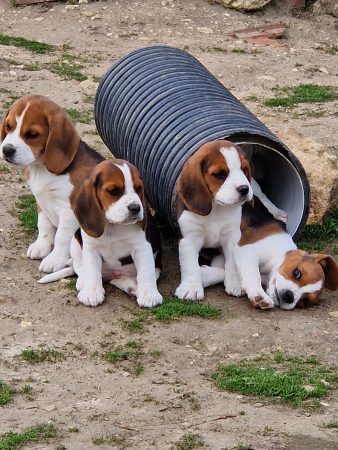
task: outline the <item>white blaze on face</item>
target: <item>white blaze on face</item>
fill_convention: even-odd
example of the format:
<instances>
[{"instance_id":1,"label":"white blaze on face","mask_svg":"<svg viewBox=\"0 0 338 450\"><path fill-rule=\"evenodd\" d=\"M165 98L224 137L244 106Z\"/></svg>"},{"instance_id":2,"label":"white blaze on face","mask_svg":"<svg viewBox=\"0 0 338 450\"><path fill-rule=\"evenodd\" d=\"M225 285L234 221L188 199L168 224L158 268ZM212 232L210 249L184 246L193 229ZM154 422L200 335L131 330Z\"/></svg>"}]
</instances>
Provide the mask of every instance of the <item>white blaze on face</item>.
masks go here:
<instances>
[{"instance_id":1,"label":"white blaze on face","mask_svg":"<svg viewBox=\"0 0 338 450\"><path fill-rule=\"evenodd\" d=\"M252 199L253 193L250 183L241 168L241 161L237 149L233 147L229 148L221 148L220 151L225 160L229 170L229 174L221 187L215 196L215 200L217 204L226 205L231 205L241 203L242 205L245 201L249 201ZM248 193L244 196L236 189L241 186L248 186Z\"/></svg>"},{"instance_id":2,"label":"white blaze on face","mask_svg":"<svg viewBox=\"0 0 338 450\"><path fill-rule=\"evenodd\" d=\"M304 294L308 294L318 292L322 290L323 284L322 280L309 284L302 286L300 286L292 280L288 279L283 276L278 272L276 278L275 286L276 292L277 297L278 295L279 304L280 308L289 310L294 308L297 304ZM283 296L287 291L291 291L294 297L292 303L288 303L283 300Z\"/></svg>"},{"instance_id":3,"label":"white blaze on face","mask_svg":"<svg viewBox=\"0 0 338 450\"><path fill-rule=\"evenodd\" d=\"M25 114L29 106L28 103L21 115L16 117L16 127L12 132L8 133L4 140L1 144L0 149L0 156L4 159L11 163L24 167L28 166L34 162L36 158L30 147L28 146L20 135L22 125ZM6 157L6 155L3 150L6 145L14 146L15 152L10 157Z\"/></svg>"},{"instance_id":4,"label":"white blaze on face","mask_svg":"<svg viewBox=\"0 0 338 450\"><path fill-rule=\"evenodd\" d=\"M125 182L125 189L124 194L120 197L118 201L112 204L106 211L106 217L109 222L115 224L132 224L142 220L144 216L143 206L140 198L135 191L131 174L130 170L127 164L125 163L122 165L115 164L121 171L123 173ZM139 212L135 214L127 207L132 205L138 205L140 208Z\"/></svg>"}]
</instances>

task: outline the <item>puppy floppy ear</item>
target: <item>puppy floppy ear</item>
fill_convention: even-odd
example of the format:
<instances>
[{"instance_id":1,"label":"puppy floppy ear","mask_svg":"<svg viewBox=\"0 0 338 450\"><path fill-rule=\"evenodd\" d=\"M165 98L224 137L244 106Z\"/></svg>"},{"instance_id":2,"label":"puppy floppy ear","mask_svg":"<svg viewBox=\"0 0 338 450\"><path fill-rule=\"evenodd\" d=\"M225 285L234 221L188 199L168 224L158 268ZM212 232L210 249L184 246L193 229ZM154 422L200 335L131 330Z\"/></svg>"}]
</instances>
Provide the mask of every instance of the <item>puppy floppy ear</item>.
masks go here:
<instances>
[{"instance_id":1,"label":"puppy floppy ear","mask_svg":"<svg viewBox=\"0 0 338 450\"><path fill-rule=\"evenodd\" d=\"M4 140L7 134L5 128L5 120L8 115L8 111L4 117L3 117L0 130L0 143Z\"/></svg>"},{"instance_id":2,"label":"puppy floppy ear","mask_svg":"<svg viewBox=\"0 0 338 450\"><path fill-rule=\"evenodd\" d=\"M94 172L82 185L72 203L72 207L82 229L89 235L93 237L99 237L103 234L105 226L105 216L97 195L98 178L100 174L96 174L94 169Z\"/></svg>"},{"instance_id":3,"label":"puppy floppy ear","mask_svg":"<svg viewBox=\"0 0 338 450\"><path fill-rule=\"evenodd\" d=\"M46 115L49 128L49 133L46 144L44 158L44 162L47 169L51 172L57 175L62 174L69 166L72 162L75 156L79 146L80 138L73 123L66 113L62 111L55 114Z\"/></svg>"},{"instance_id":4,"label":"puppy floppy ear","mask_svg":"<svg viewBox=\"0 0 338 450\"><path fill-rule=\"evenodd\" d=\"M178 196L184 204L187 210L203 216L207 215L211 212L212 206L212 198L204 178L203 171L203 166L205 158L205 153L200 155L197 153L189 158L185 164L178 178L176 183Z\"/></svg>"},{"instance_id":5,"label":"puppy floppy ear","mask_svg":"<svg viewBox=\"0 0 338 450\"><path fill-rule=\"evenodd\" d=\"M127 163L128 166L131 173L135 191L139 197L141 201L143 209L143 218L141 222L140 221L141 227L144 231L145 230L147 225L147 215L148 209L147 202L145 197L144 184L136 167L129 163Z\"/></svg>"},{"instance_id":6,"label":"puppy floppy ear","mask_svg":"<svg viewBox=\"0 0 338 450\"><path fill-rule=\"evenodd\" d=\"M335 260L330 255L322 254L313 254L312 256L318 264L320 264L324 272L325 278L324 287L332 291L338 290L338 266Z\"/></svg>"}]
</instances>

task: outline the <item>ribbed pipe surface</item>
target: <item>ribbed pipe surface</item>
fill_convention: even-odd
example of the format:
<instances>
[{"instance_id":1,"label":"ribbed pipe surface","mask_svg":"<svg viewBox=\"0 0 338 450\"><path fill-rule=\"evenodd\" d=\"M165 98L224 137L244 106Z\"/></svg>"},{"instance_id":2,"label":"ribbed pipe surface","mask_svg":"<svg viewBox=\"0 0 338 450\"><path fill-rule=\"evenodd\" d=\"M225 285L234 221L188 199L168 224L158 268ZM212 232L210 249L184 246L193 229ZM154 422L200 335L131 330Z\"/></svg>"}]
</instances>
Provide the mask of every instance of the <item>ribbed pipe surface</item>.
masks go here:
<instances>
[{"instance_id":1,"label":"ribbed pipe surface","mask_svg":"<svg viewBox=\"0 0 338 450\"><path fill-rule=\"evenodd\" d=\"M281 208L285 209L289 215L288 231L292 234L299 234L307 220L309 207L309 185L303 168L298 160L286 146L210 73L201 63L188 53L178 49L164 46L152 46L133 51L115 63L101 79L95 99L95 120L100 135L107 146L116 157L128 160L138 168L145 182L146 195L151 204L174 230L177 226L175 216L175 183L185 161L203 144L214 139L228 139L242 146L250 159L254 175L266 194Z\"/></svg>"}]
</instances>

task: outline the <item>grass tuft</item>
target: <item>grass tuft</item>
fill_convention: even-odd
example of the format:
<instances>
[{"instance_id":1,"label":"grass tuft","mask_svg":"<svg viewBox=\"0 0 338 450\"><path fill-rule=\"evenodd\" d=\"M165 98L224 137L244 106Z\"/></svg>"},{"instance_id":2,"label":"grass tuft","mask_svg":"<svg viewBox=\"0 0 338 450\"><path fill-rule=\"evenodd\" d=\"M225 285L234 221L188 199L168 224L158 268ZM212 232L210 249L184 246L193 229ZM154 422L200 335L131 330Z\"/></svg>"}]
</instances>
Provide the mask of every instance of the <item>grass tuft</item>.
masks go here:
<instances>
[{"instance_id":1,"label":"grass tuft","mask_svg":"<svg viewBox=\"0 0 338 450\"><path fill-rule=\"evenodd\" d=\"M338 427L338 422L333 420L330 421L326 423L322 424L322 428L333 429L337 429Z\"/></svg>"},{"instance_id":2,"label":"grass tuft","mask_svg":"<svg viewBox=\"0 0 338 450\"><path fill-rule=\"evenodd\" d=\"M12 400L12 397L14 392L13 388L9 385L0 380L0 406L2 406L6 404Z\"/></svg>"},{"instance_id":3,"label":"grass tuft","mask_svg":"<svg viewBox=\"0 0 338 450\"><path fill-rule=\"evenodd\" d=\"M0 450L15 450L21 448L25 445L29 443L36 442L43 442L55 437L57 432L56 427L52 424L43 424L28 428L23 431L18 433L12 432L5 433L0 436Z\"/></svg>"},{"instance_id":4,"label":"grass tuft","mask_svg":"<svg viewBox=\"0 0 338 450\"><path fill-rule=\"evenodd\" d=\"M52 72L59 75L65 79L72 80L83 81L89 78L80 71L84 66L73 61L75 56L66 54L62 54L60 58L52 62L48 65L48 69Z\"/></svg>"},{"instance_id":5,"label":"grass tuft","mask_svg":"<svg viewBox=\"0 0 338 450\"><path fill-rule=\"evenodd\" d=\"M34 234L36 230L38 217L36 201L34 196L30 194L25 194L19 196L15 204L15 207L18 212L18 217L21 224L24 230L28 234Z\"/></svg>"},{"instance_id":6,"label":"grass tuft","mask_svg":"<svg viewBox=\"0 0 338 450\"><path fill-rule=\"evenodd\" d=\"M150 310L150 314L156 319L161 321L165 321L177 319L186 316L196 316L206 318L216 318L220 316L220 311L213 307L207 304L199 302L191 301L183 301L166 297L168 298L164 298L163 304L154 308Z\"/></svg>"},{"instance_id":7,"label":"grass tuft","mask_svg":"<svg viewBox=\"0 0 338 450\"><path fill-rule=\"evenodd\" d=\"M49 44L33 40L29 40L22 37L11 36L0 34L0 45L20 47L24 48L34 53L40 54L44 54L53 51L55 47Z\"/></svg>"},{"instance_id":8,"label":"grass tuft","mask_svg":"<svg viewBox=\"0 0 338 450\"><path fill-rule=\"evenodd\" d=\"M180 440L175 443L177 449L180 450L190 450L202 447L204 447L205 443L202 437L198 434L191 433L187 433L181 437Z\"/></svg>"},{"instance_id":9,"label":"grass tuft","mask_svg":"<svg viewBox=\"0 0 338 450\"><path fill-rule=\"evenodd\" d=\"M316 358L287 357L279 352L268 365L257 365L257 361L253 362L243 361L237 364L224 365L220 365L217 370L212 376L215 385L220 389L247 395L252 395L262 398L288 404L294 406L318 406L317 399L327 395L329 391L338 381L338 373L336 367L326 367L320 366Z\"/></svg>"},{"instance_id":10,"label":"grass tuft","mask_svg":"<svg viewBox=\"0 0 338 450\"><path fill-rule=\"evenodd\" d=\"M65 110L74 122L76 123L76 122L88 124L93 120L93 113L92 109L84 110L80 111L74 108L66 108Z\"/></svg>"},{"instance_id":11,"label":"grass tuft","mask_svg":"<svg viewBox=\"0 0 338 450\"><path fill-rule=\"evenodd\" d=\"M44 362L50 362L54 363L65 358L61 353L56 350L47 348L43 348L41 349L27 349L22 351L20 355L22 359L29 363L34 364Z\"/></svg>"},{"instance_id":12,"label":"grass tuft","mask_svg":"<svg viewBox=\"0 0 338 450\"><path fill-rule=\"evenodd\" d=\"M288 107L292 107L299 103L307 103L326 102L333 101L338 99L338 92L337 88L330 86L323 86L312 84L300 84L299 86L293 87L289 87L281 88L277 89L279 95L274 98L266 99L263 105L273 107L277 106Z\"/></svg>"},{"instance_id":13,"label":"grass tuft","mask_svg":"<svg viewBox=\"0 0 338 450\"><path fill-rule=\"evenodd\" d=\"M322 224L310 224L306 225L301 235L300 239L298 243L299 247L307 251L323 251L330 243L338 238L338 208L328 214L324 219Z\"/></svg>"},{"instance_id":14,"label":"grass tuft","mask_svg":"<svg viewBox=\"0 0 338 450\"><path fill-rule=\"evenodd\" d=\"M123 436L121 436L114 434L106 436L94 437L91 442L95 445L101 445L108 444L109 446L120 447L124 448L126 443L126 438Z\"/></svg>"}]
</instances>

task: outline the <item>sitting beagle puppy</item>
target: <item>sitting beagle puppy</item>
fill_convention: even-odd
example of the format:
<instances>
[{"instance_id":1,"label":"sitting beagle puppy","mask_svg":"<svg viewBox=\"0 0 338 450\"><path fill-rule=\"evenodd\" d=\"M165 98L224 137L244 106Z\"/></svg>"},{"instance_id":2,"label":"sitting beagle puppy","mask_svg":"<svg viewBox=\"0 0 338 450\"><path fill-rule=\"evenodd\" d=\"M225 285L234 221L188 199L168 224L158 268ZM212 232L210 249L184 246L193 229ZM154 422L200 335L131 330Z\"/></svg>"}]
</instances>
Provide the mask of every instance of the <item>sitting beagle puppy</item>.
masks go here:
<instances>
[{"instance_id":1,"label":"sitting beagle puppy","mask_svg":"<svg viewBox=\"0 0 338 450\"><path fill-rule=\"evenodd\" d=\"M292 238L286 231L285 223L273 217L259 199L255 197L254 206L244 205L241 226L241 238L237 246L235 246L233 255L240 278L240 286L233 295L240 296L245 293L254 307L265 309L273 308L275 306L289 310L297 306L301 307L317 304L321 293L324 287L332 291L338 290L338 266L336 262L331 256L324 254L309 254L302 250L298 249ZM216 257L212 263L212 267L202 266L204 285L220 283L224 277L224 257Z\"/></svg>"},{"instance_id":2,"label":"sitting beagle puppy","mask_svg":"<svg viewBox=\"0 0 338 450\"><path fill-rule=\"evenodd\" d=\"M143 184L136 168L123 160L114 159L101 162L95 167L89 178L85 181L72 198L72 206L81 228L74 236L71 242L71 250L72 266L44 277L38 282L45 283L70 275L75 272L78 276L77 284L78 298L81 303L88 306L97 306L103 302L105 293L102 283L102 278L129 294L136 296L138 305L145 307L152 307L162 303L162 297L157 289L156 282L161 269L160 264L161 252L160 243L153 225L145 203Z\"/></svg>"},{"instance_id":3,"label":"sitting beagle puppy","mask_svg":"<svg viewBox=\"0 0 338 450\"><path fill-rule=\"evenodd\" d=\"M204 296L202 273L198 261L200 250L204 248L221 248L225 257L224 274L223 279L226 291L233 291L233 286L238 284L236 271L232 256L233 248L238 242L241 236L240 229L242 206L245 202L251 201L253 194L251 183L251 172L249 163L243 151L237 146L227 140L216 140L205 144L193 155L187 160L177 180L177 215L181 238L179 244L179 257L181 272L181 283L174 294L181 299L202 300Z\"/></svg>"},{"instance_id":4,"label":"sitting beagle puppy","mask_svg":"<svg viewBox=\"0 0 338 450\"><path fill-rule=\"evenodd\" d=\"M97 153L81 140L70 117L57 105L46 97L35 95L29 95L21 98L13 104L3 119L0 134L0 156L9 163L26 168L30 188L36 199L38 207L38 236L35 242L28 247L27 255L32 259L42 259L39 270L47 273L56 271L66 266L70 256L70 241L79 225L70 204L70 199L74 190L89 174L95 165L105 159Z\"/></svg>"}]
</instances>

